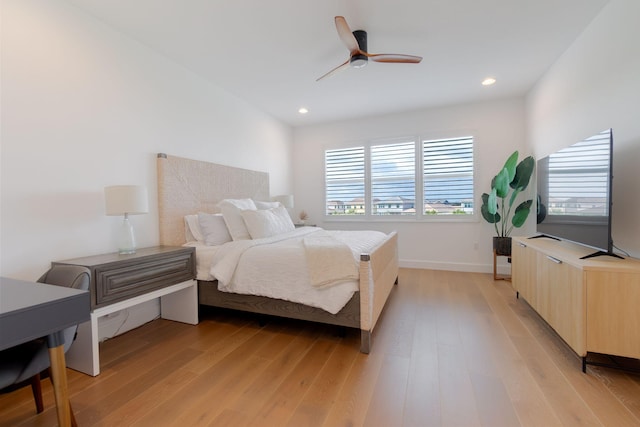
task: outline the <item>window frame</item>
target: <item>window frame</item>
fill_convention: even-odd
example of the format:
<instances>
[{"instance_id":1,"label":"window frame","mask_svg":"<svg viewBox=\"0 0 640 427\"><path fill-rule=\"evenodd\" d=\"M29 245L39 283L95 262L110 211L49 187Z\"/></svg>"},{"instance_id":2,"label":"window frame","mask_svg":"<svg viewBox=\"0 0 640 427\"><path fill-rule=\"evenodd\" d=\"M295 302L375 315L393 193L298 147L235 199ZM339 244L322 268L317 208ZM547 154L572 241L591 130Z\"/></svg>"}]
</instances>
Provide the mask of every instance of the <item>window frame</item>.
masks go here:
<instances>
[{"instance_id":1,"label":"window frame","mask_svg":"<svg viewBox=\"0 0 640 427\"><path fill-rule=\"evenodd\" d=\"M380 138L366 140L352 141L348 143L327 145L323 146L323 215L324 221L331 222L397 222L401 223L430 222L450 222L455 223L462 222L466 223L479 221L479 215L480 205L478 193L477 174L477 138L474 131L463 130L436 135L429 133L409 135L400 137ZM472 174L473 184L473 213L464 215L448 214L426 215L423 209L417 209L415 214L403 215L380 215L372 214L371 155L371 146L407 142L408 139L413 139L415 146L415 187L416 197L415 206L424 206L423 141L471 138L473 144L472 151L473 170ZM353 148L364 146L365 192L364 202L365 208L365 213L356 215L331 215L327 213L327 172L325 160L327 151Z\"/></svg>"}]
</instances>

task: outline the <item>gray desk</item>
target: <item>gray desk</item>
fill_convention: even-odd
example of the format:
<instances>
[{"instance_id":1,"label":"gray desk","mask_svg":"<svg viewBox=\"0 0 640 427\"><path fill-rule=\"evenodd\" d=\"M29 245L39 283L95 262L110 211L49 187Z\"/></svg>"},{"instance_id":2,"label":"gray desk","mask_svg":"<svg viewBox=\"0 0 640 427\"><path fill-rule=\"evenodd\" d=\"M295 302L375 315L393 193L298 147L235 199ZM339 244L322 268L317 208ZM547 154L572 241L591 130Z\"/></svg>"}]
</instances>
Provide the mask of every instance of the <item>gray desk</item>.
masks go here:
<instances>
[{"instance_id":1,"label":"gray desk","mask_svg":"<svg viewBox=\"0 0 640 427\"><path fill-rule=\"evenodd\" d=\"M66 328L88 320L90 308L89 292L63 287L0 277L0 351L46 335L51 363L51 372L57 409L59 426L70 426L70 414L64 353L64 341L62 331Z\"/></svg>"}]
</instances>

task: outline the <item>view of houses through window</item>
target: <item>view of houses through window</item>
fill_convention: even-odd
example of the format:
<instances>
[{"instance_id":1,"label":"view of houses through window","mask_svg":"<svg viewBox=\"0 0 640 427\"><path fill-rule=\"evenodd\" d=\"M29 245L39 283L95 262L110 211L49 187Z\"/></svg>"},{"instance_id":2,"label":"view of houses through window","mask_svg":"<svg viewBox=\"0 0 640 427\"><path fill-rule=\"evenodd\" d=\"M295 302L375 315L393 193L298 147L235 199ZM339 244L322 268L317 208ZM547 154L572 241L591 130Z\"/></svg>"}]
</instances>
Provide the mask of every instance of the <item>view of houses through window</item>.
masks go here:
<instances>
[{"instance_id":1,"label":"view of houses through window","mask_svg":"<svg viewBox=\"0 0 640 427\"><path fill-rule=\"evenodd\" d=\"M434 215L472 215L474 206L473 137L465 137L433 140L414 138L397 139L385 142L374 142L356 147L325 150L326 215L374 216L397 215L412 217L420 217ZM416 206L422 207L416 211Z\"/></svg>"}]
</instances>

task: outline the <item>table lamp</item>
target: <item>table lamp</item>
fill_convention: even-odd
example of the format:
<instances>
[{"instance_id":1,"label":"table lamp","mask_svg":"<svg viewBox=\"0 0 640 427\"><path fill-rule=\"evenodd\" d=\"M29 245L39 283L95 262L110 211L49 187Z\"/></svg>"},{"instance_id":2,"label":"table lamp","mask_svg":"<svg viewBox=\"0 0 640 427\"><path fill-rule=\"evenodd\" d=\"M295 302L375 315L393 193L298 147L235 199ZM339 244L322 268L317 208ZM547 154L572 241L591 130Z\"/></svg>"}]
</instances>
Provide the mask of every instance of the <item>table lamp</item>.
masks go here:
<instances>
[{"instance_id":1,"label":"table lamp","mask_svg":"<svg viewBox=\"0 0 640 427\"><path fill-rule=\"evenodd\" d=\"M294 205L294 196L292 195L280 195L272 197L274 201L279 202L288 210L293 209Z\"/></svg>"},{"instance_id":2,"label":"table lamp","mask_svg":"<svg viewBox=\"0 0 640 427\"><path fill-rule=\"evenodd\" d=\"M148 198L146 186L129 185L105 186L105 204L107 216L116 216L123 215L124 219L118 232L118 252L121 254L132 254L136 252L136 245L133 227L129 221L128 215L143 214L148 213Z\"/></svg>"},{"instance_id":3,"label":"table lamp","mask_svg":"<svg viewBox=\"0 0 640 427\"><path fill-rule=\"evenodd\" d=\"M286 208L287 212L291 218L291 210L293 209L294 205L294 196L292 195L280 195L272 197L272 200L280 203Z\"/></svg>"}]
</instances>

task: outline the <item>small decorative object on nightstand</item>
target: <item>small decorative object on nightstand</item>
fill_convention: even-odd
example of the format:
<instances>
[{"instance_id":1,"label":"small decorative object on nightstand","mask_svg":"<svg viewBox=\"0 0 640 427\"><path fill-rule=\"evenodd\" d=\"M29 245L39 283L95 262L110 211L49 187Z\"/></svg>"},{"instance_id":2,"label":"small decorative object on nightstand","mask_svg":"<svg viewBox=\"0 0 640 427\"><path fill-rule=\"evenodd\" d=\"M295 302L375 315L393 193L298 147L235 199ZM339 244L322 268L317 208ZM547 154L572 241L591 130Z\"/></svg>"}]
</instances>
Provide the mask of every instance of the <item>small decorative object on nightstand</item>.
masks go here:
<instances>
[{"instance_id":1,"label":"small decorative object on nightstand","mask_svg":"<svg viewBox=\"0 0 640 427\"><path fill-rule=\"evenodd\" d=\"M304 225L308 219L308 215L306 211L305 210L301 210L299 214L299 224Z\"/></svg>"}]
</instances>

